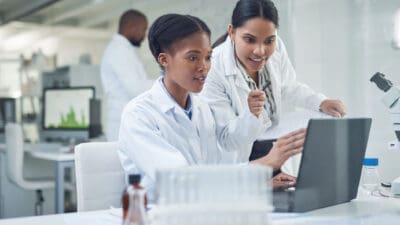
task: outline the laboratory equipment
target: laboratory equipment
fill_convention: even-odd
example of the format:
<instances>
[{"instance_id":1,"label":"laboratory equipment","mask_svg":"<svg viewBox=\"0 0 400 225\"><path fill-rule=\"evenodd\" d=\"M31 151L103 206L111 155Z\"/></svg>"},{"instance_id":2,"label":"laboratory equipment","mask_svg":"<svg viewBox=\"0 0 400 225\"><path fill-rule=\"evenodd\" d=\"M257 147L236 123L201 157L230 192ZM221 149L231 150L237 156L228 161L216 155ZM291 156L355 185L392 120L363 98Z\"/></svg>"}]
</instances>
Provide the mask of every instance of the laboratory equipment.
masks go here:
<instances>
[{"instance_id":1,"label":"laboratory equipment","mask_svg":"<svg viewBox=\"0 0 400 225\"><path fill-rule=\"evenodd\" d=\"M5 125L10 122L15 123L16 121L16 99L12 98L0 98L0 142L4 142L5 140L4 131L5 133Z\"/></svg>"},{"instance_id":2,"label":"laboratory equipment","mask_svg":"<svg viewBox=\"0 0 400 225\"><path fill-rule=\"evenodd\" d=\"M392 180L391 189L392 193L396 195L400 195L400 177L396 178L393 182Z\"/></svg>"},{"instance_id":3,"label":"laboratory equipment","mask_svg":"<svg viewBox=\"0 0 400 225\"><path fill-rule=\"evenodd\" d=\"M72 87L70 88L45 88L43 94L43 101L42 138L49 141L68 142L71 140L82 141L89 139L90 111L90 100L95 97L95 89L92 87Z\"/></svg>"},{"instance_id":4,"label":"laboratory equipment","mask_svg":"<svg viewBox=\"0 0 400 225\"><path fill-rule=\"evenodd\" d=\"M390 80L386 79L384 74L377 72L371 77L370 81L375 83L378 87L380 89L385 92L385 94L382 99L383 102L389 109L390 116L397 139L397 140L393 141L389 143L389 148L396 149L400 150L400 93L400 89L394 86ZM399 183L400 177L392 181L392 190L393 194L400 194L400 181Z\"/></svg>"},{"instance_id":5,"label":"laboratory equipment","mask_svg":"<svg viewBox=\"0 0 400 225\"><path fill-rule=\"evenodd\" d=\"M124 212L124 216L123 221L123 225L146 225L147 223L145 208L144 203L145 205L145 190L142 188L138 187L138 185L130 185L127 189L128 199L129 197L129 205L128 210L126 216ZM140 174L139 177L140 179ZM135 182L137 181L136 179Z\"/></svg>"},{"instance_id":6,"label":"laboratory equipment","mask_svg":"<svg viewBox=\"0 0 400 225\"><path fill-rule=\"evenodd\" d=\"M128 177L128 181L129 185L126 188L122 195L122 203L123 217L123 221L127 218L129 207L131 203L131 199L129 195L129 188L132 188L136 190L142 190L144 193L145 191L143 187L141 185L140 187L141 175L139 174L130 174ZM143 204L145 209L147 205L147 198L145 193L144 194L144 199Z\"/></svg>"},{"instance_id":7,"label":"laboratory equipment","mask_svg":"<svg viewBox=\"0 0 400 225\"><path fill-rule=\"evenodd\" d=\"M100 73L100 69L98 65L70 65L57 68L52 71L47 71L42 73L42 84L43 88L65 88L87 86L92 86L95 88L96 94L94 98L90 100L90 119L89 134L89 138L93 138L98 137L102 134L102 125L105 120L104 116L101 112L105 110L104 106L102 104L103 92L103 88L101 82Z\"/></svg>"},{"instance_id":8,"label":"laboratory equipment","mask_svg":"<svg viewBox=\"0 0 400 225\"><path fill-rule=\"evenodd\" d=\"M98 65L70 65L68 66L59 67L52 71L47 71L42 73L42 84L43 88L62 88L82 86L94 86L96 91L96 99L102 99L103 95L103 89L100 76L100 69Z\"/></svg>"},{"instance_id":9,"label":"laboratory equipment","mask_svg":"<svg viewBox=\"0 0 400 225\"><path fill-rule=\"evenodd\" d=\"M388 144L390 148L395 148L400 149L400 100L399 102L400 96L400 90L398 87L394 87L391 81L385 78L385 75L379 72L377 72L371 77L370 81L375 83L378 87L380 89L385 92L385 94L382 99L383 102L389 109L390 116L397 139L397 141L394 141Z\"/></svg>"},{"instance_id":10,"label":"laboratory equipment","mask_svg":"<svg viewBox=\"0 0 400 225\"><path fill-rule=\"evenodd\" d=\"M364 192L369 195L373 192L377 190L378 190L380 182L379 174L377 169L378 163L378 158L365 158L363 162L362 176L361 179L361 186Z\"/></svg>"},{"instance_id":11,"label":"laboratory equipment","mask_svg":"<svg viewBox=\"0 0 400 225\"><path fill-rule=\"evenodd\" d=\"M89 120L90 118L89 126L89 130L88 132L89 138L94 138L98 137L103 134L102 131L102 120L101 116L102 116L101 100L92 98L92 99L88 100L90 101Z\"/></svg>"},{"instance_id":12,"label":"laboratory equipment","mask_svg":"<svg viewBox=\"0 0 400 225\"><path fill-rule=\"evenodd\" d=\"M205 165L203 166L196 166L161 170L156 173L156 184L157 206L153 208L149 213L150 218L154 224L167 225L225 225L241 225L245 224L260 225L270 225L269 212L273 210L271 197L272 187L270 180L273 169L267 167L252 165L245 166L231 165Z\"/></svg>"}]
</instances>

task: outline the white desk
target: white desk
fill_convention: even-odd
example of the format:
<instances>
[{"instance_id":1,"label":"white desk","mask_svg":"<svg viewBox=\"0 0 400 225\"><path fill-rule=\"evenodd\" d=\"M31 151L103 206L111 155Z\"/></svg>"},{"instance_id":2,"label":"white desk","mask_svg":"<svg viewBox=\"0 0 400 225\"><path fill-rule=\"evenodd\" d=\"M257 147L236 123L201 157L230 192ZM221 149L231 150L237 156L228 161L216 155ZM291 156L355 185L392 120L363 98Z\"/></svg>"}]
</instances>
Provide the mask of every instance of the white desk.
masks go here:
<instances>
[{"instance_id":1,"label":"white desk","mask_svg":"<svg viewBox=\"0 0 400 225\"><path fill-rule=\"evenodd\" d=\"M25 151L33 157L36 158L45 160L54 161L56 166L55 181L55 201L56 213L64 213L64 181L65 169L74 167L74 159L75 161L74 153L70 151L60 144L54 144L52 143L47 145L42 143L40 144L26 144Z\"/></svg>"},{"instance_id":2,"label":"white desk","mask_svg":"<svg viewBox=\"0 0 400 225\"><path fill-rule=\"evenodd\" d=\"M98 211L78 213L69 213L52 215L29 217L10 219L0 220L0 225L88 225L92 224L101 225L122 225L121 218L110 214L108 210L104 210L102 211Z\"/></svg>"},{"instance_id":3,"label":"white desk","mask_svg":"<svg viewBox=\"0 0 400 225\"><path fill-rule=\"evenodd\" d=\"M372 198L367 200L355 200L351 202L304 213L271 213L271 217L274 225L303 225L325 224L346 225L350 224L354 225L392 225L397 224L400 220L400 199ZM16 224L21 225L84 225L88 224L105 225L120 225L122 221L120 217L111 214L109 210L103 210L90 212L61 214L46 216L34 217L0 220L0 225L12 225Z\"/></svg>"},{"instance_id":4,"label":"white desk","mask_svg":"<svg viewBox=\"0 0 400 225\"><path fill-rule=\"evenodd\" d=\"M400 218L400 199L377 197L372 197L368 199L356 199L351 202L303 213L282 213L284 214L275 213L272 215L273 221L276 221L274 225L287 225L291 224L302 225L327 224L344 225L390 225L399 224ZM393 217L397 219L397 223L392 222ZM377 223L373 221L380 221Z\"/></svg>"}]
</instances>

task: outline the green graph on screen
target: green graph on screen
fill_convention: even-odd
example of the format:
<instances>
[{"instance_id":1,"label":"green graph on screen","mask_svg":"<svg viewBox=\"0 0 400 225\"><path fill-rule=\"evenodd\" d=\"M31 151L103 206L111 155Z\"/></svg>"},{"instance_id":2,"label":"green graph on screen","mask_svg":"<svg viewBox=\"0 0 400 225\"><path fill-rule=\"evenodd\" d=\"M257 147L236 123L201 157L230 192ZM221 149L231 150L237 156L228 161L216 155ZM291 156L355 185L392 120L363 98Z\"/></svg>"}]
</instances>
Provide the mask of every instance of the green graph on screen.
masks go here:
<instances>
[{"instance_id":1,"label":"green graph on screen","mask_svg":"<svg viewBox=\"0 0 400 225\"><path fill-rule=\"evenodd\" d=\"M69 112L65 114L61 113L60 112L60 117L59 121L61 121L57 124L49 124L49 128L73 128L80 129L87 128L89 127L89 123L87 121L83 112L81 112L80 117L80 121L78 121L77 114L71 106Z\"/></svg>"}]
</instances>

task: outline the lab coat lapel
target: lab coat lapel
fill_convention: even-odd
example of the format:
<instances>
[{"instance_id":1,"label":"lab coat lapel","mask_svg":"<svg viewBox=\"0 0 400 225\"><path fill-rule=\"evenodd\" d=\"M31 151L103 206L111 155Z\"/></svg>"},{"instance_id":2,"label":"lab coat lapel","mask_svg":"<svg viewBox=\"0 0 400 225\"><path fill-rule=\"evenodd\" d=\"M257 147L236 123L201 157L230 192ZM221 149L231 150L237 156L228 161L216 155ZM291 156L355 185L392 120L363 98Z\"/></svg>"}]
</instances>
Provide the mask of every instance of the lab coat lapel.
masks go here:
<instances>
[{"instance_id":1,"label":"lab coat lapel","mask_svg":"<svg viewBox=\"0 0 400 225\"><path fill-rule=\"evenodd\" d=\"M201 148L196 149L196 155L199 162L200 163L204 162L207 158L207 147L209 140L206 138L208 137L207 130L205 127L210 121L206 121L203 117L204 116L201 111L201 106L199 100L196 96L192 95L192 123L195 128L197 136L198 143L196 146Z\"/></svg>"},{"instance_id":2,"label":"lab coat lapel","mask_svg":"<svg viewBox=\"0 0 400 225\"><path fill-rule=\"evenodd\" d=\"M244 108L248 107L246 101L242 101L243 99L247 99L248 94L249 96L250 89L246 83L246 82L243 77L239 74L232 76L232 81L236 87L233 89L231 95L233 100L232 102L232 106L234 107L237 114L241 114L243 112Z\"/></svg>"},{"instance_id":3,"label":"lab coat lapel","mask_svg":"<svg viewBox=\"0 0 400 225\"><path fill-rule=\"evenodd\" d=\"M190 122L190 120L187 116L182 108L178 105L161 85L162 85L160 79L162 78L159 78L155 83L152 89L152 94L154 97L155 104L156 104L161 108L162 112L168 114L168 110L172 112L176 119L179 119L179 122L185 123L185 127L187 124L189 120Z\"/></svg>"},{"instance_id":4,"label":"lab coat lapel","mask_svg":"<svg viewBox=\"0 0 400 225\"><path fill-rule=\"evenodd\" d=\"M176 105L174 109L175 113L174 113L176 121L178 122L180 126L176 129L180 129L182 131L180 132L184 137L184 138L191 147L192 151L189 150L191 149L185 149L185 150L189 156L190 154L193 159L194 159L196 163L198 163L202 162L202 157L200 145L201 145L200 140L199 131L197 125L198 113L196 107L194 107L193 97L192 98L192 104L193 102L192 111L192 120L190 120L183 110Z\"/></svg>"},{"instance_id":5,"label":"lab coat lapel","mask_svg":"<svg viewBox=\"0 0 400 225\"><path fill-rule=\"evenodd\" d=\"M156 81L156 82L151 91L154 98L155 103L159 106L164 116L170 120L175 121L170 123L180 136L179 139L184 140L176 143L180 145L179 149L181 149L182 153L188 161L192 164L197 164L202 162L202 156L200 147L200 140L198 131L196 126L197 116L199 110L195 109L196 105L195 99L192 95L192 120L190 120L183 110L168 94L161 86L160 81Z\"/></svg>"},{"instance_id":6,"label":"lab coat lapel","mask_svg":"<svg viewBox=\"0 0 400 225\"><path fill-rule=\"evenodd\" d=\"M231 40L228 36L226 40L221 47L225 50L222 50L223 57L224 61L224 67L226 72L225 75L229 77L228 79L233 81L236 87L237 87L242 90L247 94L250 90L246 82L242 76L241 75L237 67L235 57L233 57L235 54L233 45Z\"/></svg>"},{"instance_id":7,"label":"lab coat lapel","mask_svg":"<svg viewBox=\"0 0 400 225\"><path fill-rule=\"evenodd\" d=\"M231 39L228 37L221 47L221 54L223 54L223 66L225 70L225 75L227 79L233 88L227 90L232 98L232 105L238 115L242 112L244 107L247 107L247 102L242 102L242 99L247 99L250 89L247 84L245 80L240 73L237 67L236 62L234 55L235 55L234 50Z\"/></svg>"},{"instance_id":8,"label":"lab coat lapel","mask_svg":"<svg viewBox=\"0 0 400 225\"><path fill-rule=\"evenodd\" d=\"M165 113L170 110L174 108L174 102L170 98L166 92L161 85L161 79L163 78L159 77L155 82L151 90L151 94L155 97L153 98L156 105L160 108L163 113Z\"/></svg>"},{"instance_id":9,"label":"lab coat lapel","mask_svg":"<svg viewBox=\"0 0 400 225\"><path fill-rule=\"evenodd\" d=\"M281 101L280 103L281 95L281 85L279 85L281 82L281 74L279 74L276 70L276 68L279 68L279 65L276 65L276 63L273 56L272 58L271 56L271 60L267 62L266 67L267 65L267 69L270 75L271 84L272 86L272 90L275 101L277 113L276 115L279 116L281 112Z\"/></svg>"},{"instance_id":10,"label":"lab coat lapel","mask_svg":"<svg viewBox=\"0 0 400 225\"><path fill-rule=\"evenodd\" d=\"M235 86L245 93L248 94L250 91L250 89L243 77L239 72L238 70L236 74L234 77L234 82Z\"/></svg>"}]
</instances>

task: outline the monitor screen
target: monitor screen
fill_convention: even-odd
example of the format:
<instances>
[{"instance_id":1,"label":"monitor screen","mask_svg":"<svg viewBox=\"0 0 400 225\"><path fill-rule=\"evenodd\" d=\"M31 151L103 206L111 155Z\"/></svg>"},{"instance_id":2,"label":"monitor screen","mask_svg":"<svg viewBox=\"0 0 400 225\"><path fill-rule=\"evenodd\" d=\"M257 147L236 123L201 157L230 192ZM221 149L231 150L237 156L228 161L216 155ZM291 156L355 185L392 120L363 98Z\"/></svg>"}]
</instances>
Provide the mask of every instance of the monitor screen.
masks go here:
<instances>
[{"instance_id":1,"label":"monitor screen","mask_svg":"<svg viewBox=\"0 0 400 225\"><path fill-rule=\"evenodd\" d=\"M89 128L90 118L90 99L95 98L94 87L72 87L70 88L48 88L44 89L43 98L44 98L43 109L43 119L42 121L43 129L48 130L56 129L67 130L86 130Z\"/></svg>"}]
</instances>

